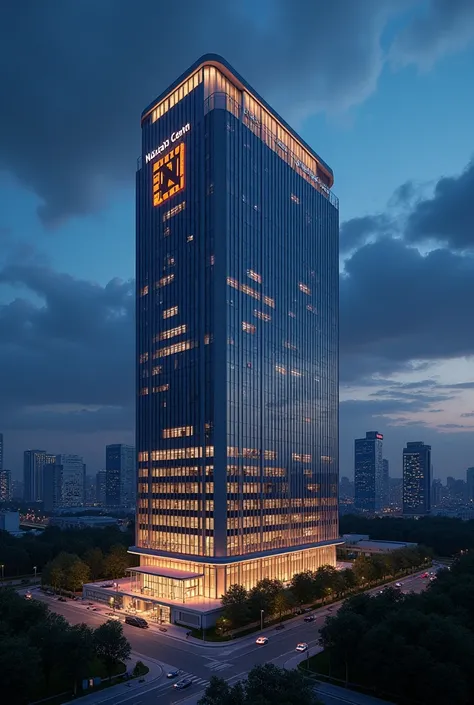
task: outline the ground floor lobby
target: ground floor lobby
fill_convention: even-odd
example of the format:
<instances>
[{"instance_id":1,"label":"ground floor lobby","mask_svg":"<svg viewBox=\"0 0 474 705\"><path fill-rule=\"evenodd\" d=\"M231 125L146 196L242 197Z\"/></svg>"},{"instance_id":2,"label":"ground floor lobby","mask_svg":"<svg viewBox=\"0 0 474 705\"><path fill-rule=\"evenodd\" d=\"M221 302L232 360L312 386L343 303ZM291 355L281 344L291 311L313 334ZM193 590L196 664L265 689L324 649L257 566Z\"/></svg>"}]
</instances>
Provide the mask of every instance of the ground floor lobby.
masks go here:
<instances>
[{"instance_id":1,"label":"ground floor lobby","mask_svg":"<svg viewBox=\"0 0 474 705\"><path fill-rule=\"evenodd\" d=\"M213 625L222 612L221 597L233 584L243 585L248 591L264 578L279 579L284 585L289 584L294 574L310 570L314 571L325 565L336 565L336 541L269 555L247 556L214 563L195 560L184 560L176 556L159 556L154 551L140 547L131 547L130 552L140 556L140 565L129 569L129 577L119 580L112 584L91 583L84 585L83 596L92 600L107 603L112 609L119 609L126 613L139 614L160 624L174 623L196 628L207 628Z\"/></svg>"}]
</instances>

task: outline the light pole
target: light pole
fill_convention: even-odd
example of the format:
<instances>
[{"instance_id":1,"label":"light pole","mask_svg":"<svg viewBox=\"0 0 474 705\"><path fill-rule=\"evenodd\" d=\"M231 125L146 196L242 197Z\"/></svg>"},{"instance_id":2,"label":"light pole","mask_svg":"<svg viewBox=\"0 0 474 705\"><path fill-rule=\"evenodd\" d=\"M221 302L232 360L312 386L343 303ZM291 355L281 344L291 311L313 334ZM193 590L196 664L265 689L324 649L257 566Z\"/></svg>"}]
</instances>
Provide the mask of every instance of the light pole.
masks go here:
<instances>
[{"instance_id":1,"label":"light pole","mask_svg":"<svg viewBox=\"0 0 474 705\"><path fill-rule=\"evenodd\" d=\"M4 564L0 564L2 578L1 579L3 584L4 580Z\"/></svg>"},{"instance_id":2,"label":"light pole","mask_svg":"<svg viewBox=\"0 0 474 705\"><path fill-rule=\"evenodd\" d=\"M115 598L113 596L110 598L110 602L113 610L113 613L115 613Z\"/></svg>"},{"instance_id":3,"label":"light pole","mask_svg":"<svg viewBox=\"0 0 474 705\"><path fill-rule=\"evenodd\" d=\"M33 568L34 572L34 577L36 581L37 573L37 566L34 566Z\"/></svg>"},{"instance_id":4,"label":"light pole","mask_svg":"<svg viewBox=\"0 0 474 705\"><path fill-rule=\"evenodd\" d=\"M260 619L261 623L261 630L263 630L263 621L264 611L262 608L260 611L261 621Z\"/></svg>"}]
</instances>

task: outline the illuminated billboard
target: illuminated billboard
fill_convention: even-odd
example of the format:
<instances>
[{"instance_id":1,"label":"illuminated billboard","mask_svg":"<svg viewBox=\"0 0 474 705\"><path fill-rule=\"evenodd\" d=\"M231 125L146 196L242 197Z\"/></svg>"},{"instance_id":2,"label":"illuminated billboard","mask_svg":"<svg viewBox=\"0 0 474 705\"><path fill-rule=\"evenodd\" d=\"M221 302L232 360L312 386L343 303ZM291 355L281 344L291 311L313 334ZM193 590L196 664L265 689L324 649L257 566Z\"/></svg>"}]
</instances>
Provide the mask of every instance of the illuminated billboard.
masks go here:
<instances>
[{"instance_id":1,"label":"illuminated billboard","mask_svg":"<svg viewBox=\"0 0 474 705\"><path fill-rule=\"evenodd\" d=\"M159 206L185 188L185 144L182 142L153 164L153 206Z\"/></svg>"}]
</instances>

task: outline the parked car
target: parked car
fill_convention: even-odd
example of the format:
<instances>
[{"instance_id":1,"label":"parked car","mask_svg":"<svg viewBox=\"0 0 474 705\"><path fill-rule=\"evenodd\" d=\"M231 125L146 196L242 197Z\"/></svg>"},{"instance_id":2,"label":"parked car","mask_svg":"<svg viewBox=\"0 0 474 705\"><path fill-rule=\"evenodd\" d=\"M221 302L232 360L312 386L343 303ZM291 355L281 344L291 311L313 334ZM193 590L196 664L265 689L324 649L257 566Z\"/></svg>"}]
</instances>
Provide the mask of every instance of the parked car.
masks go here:
<instances>
[{"instance_id":1,"label":"parked car","mask_svg":"<svg viewBox=\"0 0 474 705\"><path fill-rule=\"evenodd\" d=\"M191 678L184 678L180 680L173 684L173 687L177 689L184 689L192 685L192 681L193 682Z\"/></svg>"},{"instance_id":2,"label":"parked car","mask_svg":"<svg viewBox=\"0 0 474 705\"><path fill-rule=\"evenodd\" d=\"M141 628L147 628L149 627L148 622L144 619L140 617L129 615L127 615L125 619L125 623L130 625L133 626Z\"/></svg>"},{"instance_id":3,"label":"parked car","mask_svg":"<svg viewBox=\"0 0 474 705\"><path fill-rule=\"evenodd\" d=\"M313 615L308 615L304 617L304 622L313 622L315 620L315 616Z\"/></svg>"},{"instance_id":4,"label":"parked car","mask_svg":"<svg viewBox=\"0 0 474 705\"><path fill-rule=\"evenodd\" d=\"M261 636L256 639L256 644L259 645L266 645L268 642L268 638L263 636Z\"/></svg>"},{"instance_id":5,"label":"parked car","mask_svg":"<svg viewBox=\"0 0 474 705\"><path fill-rule=\"evenodd\" d=\"M398 581L395 585L395 587L400 588L402 587L403 583L399 582Z\"/></svg>"},{"instance_id":6,"label":"parked car","mask_svg":"<svg viewBox=\"0 0 474 705\"><path fill-rule=\"evenodd\" d=\"M296 651L299 652L306 652L308 649L308 644L306 643L298 643L296 647Z\"/></svg>"},{"instance_id":7,"label":"parked car","mask_svg":"<svg viewBox=\"0 0 474 705\"><path fill-rule=\"evenodd\" d=\"M58 599L58 601L63 602L67 602L67 600L64 596L60 596L56 599Z\"/></svg>"}]
</instances>

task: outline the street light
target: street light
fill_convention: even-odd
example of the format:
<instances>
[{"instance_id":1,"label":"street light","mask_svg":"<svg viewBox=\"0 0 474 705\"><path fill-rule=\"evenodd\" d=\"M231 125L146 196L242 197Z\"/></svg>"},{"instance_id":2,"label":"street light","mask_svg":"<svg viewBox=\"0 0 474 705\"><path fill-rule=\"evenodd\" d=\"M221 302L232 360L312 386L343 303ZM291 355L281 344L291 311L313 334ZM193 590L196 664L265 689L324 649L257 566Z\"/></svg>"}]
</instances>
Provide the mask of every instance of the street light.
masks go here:
<instances>
[{"instance_id":1,"label":"street light","mask_svg":"<svg viewBox=\"0 0 474 705\"><path fill-rule=\"evenodd\" d=\"M264 610L262 609L260 610L261 622L261 630L263 630L263 620Z\"/></svg>"},{"instance_id":2,"label":"street light","mask_svg":"<svg viewBox=\"0 0 474 705\"><path fill-rule=\"evenodd\" d=\"M34 572L34 577L36 581L37 573L37 566L34 566L33 568Z\"/></svg>"},{"instance_id":3,"label":"street light","mask_svg":"<svg viewBox=\"0 0 474 705\"><path fill-rule=\"evenodd\" d=\"M2 577L1 579L3 584L4 579L4 564L0 564L1 571Z\"/></svg>"},{"instance_id":4,"label":"street light","mask_svg":"<svg viewBox=\"0 0 474 705\"><path fill-rule=\"evenodd\" d=\"M109 601L112 607L114 614L115 612L115 598L112 596Z\"/></svg>"}]
</instances>

